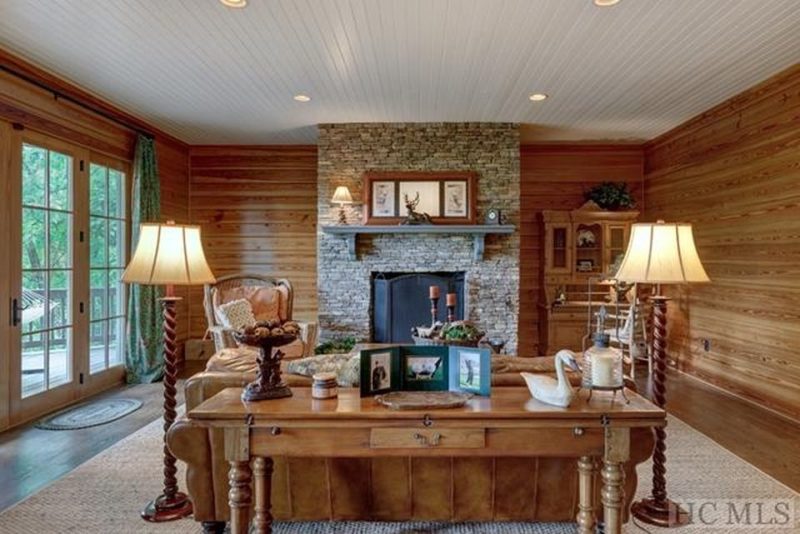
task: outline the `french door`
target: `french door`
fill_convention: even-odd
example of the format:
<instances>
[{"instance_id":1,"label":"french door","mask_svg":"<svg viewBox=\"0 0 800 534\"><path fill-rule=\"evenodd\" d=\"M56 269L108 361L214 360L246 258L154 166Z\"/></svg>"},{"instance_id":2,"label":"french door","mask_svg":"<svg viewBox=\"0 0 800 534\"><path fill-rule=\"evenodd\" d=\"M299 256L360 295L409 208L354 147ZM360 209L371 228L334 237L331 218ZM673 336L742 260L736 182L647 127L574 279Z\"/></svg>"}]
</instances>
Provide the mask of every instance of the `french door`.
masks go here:
<instances>
[{"instance_id":1,"label":"french door","mask_svg":"<svg viewBox=\"0 0 800 534\"><path fill-rule=\"evenodd\" d=\"M126 168L124 164L92 153L84 148L26 130L16 132L12 144L11 227L10 246L11 332L10 423L15 424L103 389L120 380L123 374L125 290L118 281L126 258L127 221L126 214Z\"/></svg>"}]
</instances>

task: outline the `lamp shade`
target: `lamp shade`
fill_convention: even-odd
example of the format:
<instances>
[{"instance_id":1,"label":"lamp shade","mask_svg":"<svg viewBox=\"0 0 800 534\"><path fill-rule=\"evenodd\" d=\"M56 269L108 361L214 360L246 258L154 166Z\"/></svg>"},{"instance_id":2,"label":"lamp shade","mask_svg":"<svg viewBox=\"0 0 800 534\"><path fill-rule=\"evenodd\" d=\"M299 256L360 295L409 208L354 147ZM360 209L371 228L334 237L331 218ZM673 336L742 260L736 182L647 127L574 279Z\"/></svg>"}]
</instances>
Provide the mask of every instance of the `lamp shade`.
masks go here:
<instances>
[{"instance_id":1,"label":"lamp shade","mask_svg":"<svg viewBox=\"0 0 800 534\"><path fill-rule=\"evenodd\" d=\"M338 186L335 191L332 200L333 203L344 204L349 204L353 202L353 199L349 190L346 186Z\"/></svg>"},{"instance_id":2,"label":"lamp shade","mask_svg":"<svg viewBox=\"0 0 800 534\"><path fill-rule=\"evenodd\" d=\"M696 249L691 225L682 223L666 223L660 221L656 223L633 223L627 251L614 278L625 282L662 283L675 283L706 282L710 281L701 262Z\"/></svg>"},{"instance_id":3,"label":"lamp shade","mask_svg":"<svg viewBox=\"0 0 800 534\"><path fill-rule=\"evenodd\" d=\"M169 224L143 223L140 227L140 236L135 252L122 277L122 282L149 285L194 285L214 282L215 278L207 263L202 246L200 228L196 226Z\"/></svg>"}]
</instances>

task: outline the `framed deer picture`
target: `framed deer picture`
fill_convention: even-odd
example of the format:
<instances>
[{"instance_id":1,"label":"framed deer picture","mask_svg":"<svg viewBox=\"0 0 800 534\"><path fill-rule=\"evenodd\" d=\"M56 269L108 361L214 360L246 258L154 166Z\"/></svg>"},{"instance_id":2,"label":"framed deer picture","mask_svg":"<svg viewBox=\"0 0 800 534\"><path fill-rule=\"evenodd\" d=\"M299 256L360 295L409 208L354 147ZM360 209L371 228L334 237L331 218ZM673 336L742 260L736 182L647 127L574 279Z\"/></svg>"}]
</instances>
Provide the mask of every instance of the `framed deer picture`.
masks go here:
<instances>
[{"instance_id":1,"label":"framed deer picture","mask_svg":"<svg viewBox=\"0 0 800 534\"><path fill-rule=\"evenodd\" d=\"M412 210L417 218L436 224L475 224L476 216L476 192L477 178L476 173L465 171L438 171L434 172L367 172L364 176L364 222L368 225L389 225L402 223Z\"/></svg>"}]
</instances>

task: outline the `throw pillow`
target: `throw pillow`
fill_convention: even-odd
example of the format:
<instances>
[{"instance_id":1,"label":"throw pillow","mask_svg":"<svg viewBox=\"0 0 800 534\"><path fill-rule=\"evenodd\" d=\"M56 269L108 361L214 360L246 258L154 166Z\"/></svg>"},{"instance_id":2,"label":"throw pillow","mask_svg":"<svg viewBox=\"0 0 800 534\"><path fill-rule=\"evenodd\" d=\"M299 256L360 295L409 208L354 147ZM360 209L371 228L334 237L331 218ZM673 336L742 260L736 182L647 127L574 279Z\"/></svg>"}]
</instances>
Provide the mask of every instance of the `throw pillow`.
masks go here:
<instances>
[{"instance_id":1,"label":"throw pillow","mask_svg":"<svg viewBox=\"0 0 800 534\"><path fill-rule=\"evenodd\" d=\"M331 354L314 356L290 361L287 362L287 372L293 374L310 377L319 372L334 372L337 376L337 382L340 387L355 387L359 385L360 356L357 352L356 354Z\"/></svg>"},{"instance_id":2,"label":"throw pillow","mask_svg":"<svg viewBox=\"0 0 800 534\"><path fill-rule=\"evenodd\" d=\"M223 326L237 330L240 330L246 327L255 325L256 322L250 302L245 299L238 299L233 301L223 304L218 307Z\"/></svg>"}]
</instances>

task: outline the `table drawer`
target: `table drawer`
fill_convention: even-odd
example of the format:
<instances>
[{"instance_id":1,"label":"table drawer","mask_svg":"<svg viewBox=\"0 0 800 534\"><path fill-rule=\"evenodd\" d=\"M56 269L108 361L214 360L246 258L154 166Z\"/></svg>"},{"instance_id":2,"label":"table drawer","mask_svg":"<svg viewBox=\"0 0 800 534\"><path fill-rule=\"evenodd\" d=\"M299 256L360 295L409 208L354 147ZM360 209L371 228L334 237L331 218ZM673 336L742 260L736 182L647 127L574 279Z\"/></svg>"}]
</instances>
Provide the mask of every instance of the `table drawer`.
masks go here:
<instances>
[{"instance_id":1,"label":"table drawer","mask_svg":"<svg viewBox=\"0 0 800 534\"><path fill-rule=\"evenodd\" d=\"M485 429L430 429L408 428L373 428L370 434L370 448L408 448L412 449L429 448L440 448L444 449L453 448L485 448Z\"/></svg>"}]
</instances>

